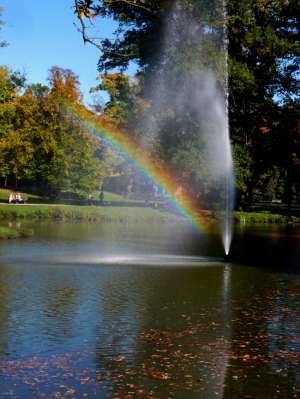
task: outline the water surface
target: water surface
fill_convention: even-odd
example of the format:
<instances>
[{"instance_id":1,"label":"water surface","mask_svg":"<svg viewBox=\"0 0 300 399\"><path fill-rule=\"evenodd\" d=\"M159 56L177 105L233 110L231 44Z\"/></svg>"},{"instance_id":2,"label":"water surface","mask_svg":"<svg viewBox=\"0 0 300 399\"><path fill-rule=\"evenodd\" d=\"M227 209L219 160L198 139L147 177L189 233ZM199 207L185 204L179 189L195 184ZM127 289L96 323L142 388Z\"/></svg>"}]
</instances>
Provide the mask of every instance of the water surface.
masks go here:
<instances>
[{"instance_id":1,"label":"water surface","mask_svg":"<svg viewBox=\"0 0 300 399\"><path fill-rule=\"evenodd\" d=\"M30 226L36 231L33 239L0 242L0 398L207 398L298 398L300 388L300 339L299 332L300 310L300 230L290 227L238 228L233 242L231 262L224 262L221 241L218 232L213 230L208 237L196 235L184 227L150 226L139 229L135 226L116 224L98 225L42 223Z\"/></svg>"}]
</instances>

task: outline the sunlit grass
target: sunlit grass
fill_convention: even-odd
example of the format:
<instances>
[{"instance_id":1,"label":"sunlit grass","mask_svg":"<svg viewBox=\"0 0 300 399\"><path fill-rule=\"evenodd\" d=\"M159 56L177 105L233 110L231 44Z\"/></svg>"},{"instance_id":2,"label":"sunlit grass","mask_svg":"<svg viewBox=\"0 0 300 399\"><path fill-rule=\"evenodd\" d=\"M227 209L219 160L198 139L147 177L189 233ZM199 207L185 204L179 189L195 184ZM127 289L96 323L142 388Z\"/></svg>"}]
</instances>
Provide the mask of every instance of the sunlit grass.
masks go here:
<instances>
[{"instance_id":1,"label":"sunlit grass","mask_svg":"<svg viewBox=\"0 0 300 399\"><path fill-rule=\"evenodd\" d=\"M0 188L0 201L3 202L8 202L8 199L10 194L12 190L8 189ZM18 192L20 192L21 196L24 197L30 201L32 199L36 200L41 199L41 197L37 195L31 194L24 192L15 190Z\"/></svg>"},{"instance_id":2,"label":"sunlit grass","mask_svg":"<svg viewBox=\"0 0 300 399\"><path fill-rule=\"evenodd\" d=\"M145 207L125 207L93 206L54 205L16 205L0 204L0 219L12 220L19 219L38 219L59 220L74 221L97 222L113 222L136 223L156 223L173 222L177 220L176 216L168 212Z\"/></svg>"},{"instance_id":3,"label":"sunlit grass","mask_svg":"<svg viewBox=\"0 0 300 399\"><path fill-rule=\"evenodd\" d=\"M116 202L137 203L143 203L144 201L126 197L115 193L104 191L104 202ZM52 203L56 200L51 200L45 196L41 196L22 191L14 190L21 193L21 196L26 198L26 202L31 203L31 202L38 203L39 201L42 203ZM8 189L0 188L0 202L7 202L10 194L12 190ZM93 201L96 202L99 200L99 191L95 191L92 193L93 197ZM78 201L83 203L87 201L87 197L82 196L81 200L77 198L77 202ZM58 199L60 202L64 200L58 196ZM65 200L68 201L68 199Z\"/></svg>"},{"instance_id":4,"label":"sunlit grass","mask_svg":"<svg viewBox=\"0 0 300 399\"><path fill-rule=\"evenodd\" d=\"M95 222L148 223L161 223L178 221L177 217L171 213L161 209L155 209L144 206L144 201L134 199L130 199L114 193L108 192L104 192L104 198L105 206L99 206L99 192L93 192L93 206L87 206L87 199L76 201L76 205L64 204L55 204L55 201L51 202L45 197L41 197L27 193L20 192L27 200L28 205L7 204L10 191L2 188L0 191L0 202L5 202L6 204L0 204L0 219L12 220L19 219L38 219ZM300 223L300 218L295 216L290 216L264 211L258 212L234 212L234 221L237 223L276 224Z\"/></svg>"},{"instance_id":5,"label":"sunlit grass","mask_svg":"<svg viewBox=\"0 0 300 399\"><path fill-rule=\"evenodd\" d=\"M235 222L242 223L268 224L273 224L271 223L277 224L300 223L300 218L295 216L290 216L284 215L268 212L235 212L234 214L234 218Z\"/></svg>"}]
</instances>

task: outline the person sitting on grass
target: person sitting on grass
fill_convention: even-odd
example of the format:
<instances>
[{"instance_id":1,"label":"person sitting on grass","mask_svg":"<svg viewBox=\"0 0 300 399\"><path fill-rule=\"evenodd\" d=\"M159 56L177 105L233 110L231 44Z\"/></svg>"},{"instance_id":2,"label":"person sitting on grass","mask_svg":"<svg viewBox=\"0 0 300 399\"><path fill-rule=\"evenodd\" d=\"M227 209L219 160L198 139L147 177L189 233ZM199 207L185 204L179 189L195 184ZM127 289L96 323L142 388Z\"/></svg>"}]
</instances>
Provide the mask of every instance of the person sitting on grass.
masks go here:
<instances>
[{"instance_id":1,"label":"person sitting on grass","mask_svg":"<svg viewBox=\"0 0 300 399\"><path fill-rule=\"evenodd\" d=\"M16 199L16 203L20 204L24 203L24 199L22 197L20 193L17 193L15 197Z\"/></svg>"},{"instance_id":2,"label":"person sitting on grass","mask_svg":"<svg viewBox=\"0 0 300 399\"><path fill-rule=\"evenodd\" d=\"M9 196L8 203L11 204L15 204L16 202L16 196L14 192L11 192Z\"/></svg>"}]
</instances>

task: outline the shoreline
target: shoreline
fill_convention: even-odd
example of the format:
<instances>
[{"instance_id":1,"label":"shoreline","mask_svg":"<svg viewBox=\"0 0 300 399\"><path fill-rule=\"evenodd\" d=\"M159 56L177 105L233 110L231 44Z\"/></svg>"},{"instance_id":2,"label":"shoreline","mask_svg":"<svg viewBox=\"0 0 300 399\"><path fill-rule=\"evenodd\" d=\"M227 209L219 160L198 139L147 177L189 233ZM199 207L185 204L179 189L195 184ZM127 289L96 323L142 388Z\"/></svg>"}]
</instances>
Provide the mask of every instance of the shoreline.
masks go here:
<instances>
[{"instance_id":1,"label":"shoreline","mask_svg":"<svg viewBox=\"0 0 300 399\"><path fill-rule=\"evenodd\" d=\"M239 224L269 224L292 225L300 225L300 217L293 215L287 215L275 213L271 213L270 211L252 212L244 212L236 211L233 215L233 219L234 223Z\"/></svg>"},{"instance_id":2,"label":"shoreline","mask_svg":"<svg viewBox=\"0 0 300 399\"><path fill-rule=\"evenodd\" d=\"M6 225L7 222L26 221L53 221L65 223L116 223L136 225L147 224L157 225L159 224L182 225L186 223L183 218L164 210L147 207L137 207L95 206L59 205L51 204L0 204L0 240L21 239L29 238L33 236L33 230L9 226ZM269 212L233 212L233 221L234 225L262 225L266 226L276 225L287 226L289 225L300 226L300 217L283 215ZM219 215L214 211L205 211L206 219L213 224L218 221Z\"/></svg>"},{"instance_id":3,"label":"shoreline","mask_svg":"<svg viewBox=\"0 0 300 399\"><path fill-rule=\"evenodd\" d=\"M93 223L109 222L130 223L138 224L139 223L182 223L184 219L166 210L149 207L136 207L116 206L106 205L102 206L45 204L0 204L0 220L7 221L30 219L33 220L44 220L84 222ZM268 212L243 212L237 211L233 213L233 220L235 224L300 224L300 217L291 215L291 216ZM219 216L216 211L204 211L208 221L214 221L218 220Z\"/></svg>"},{"instance_id":4,"label":"shoreline","mask_svg":"<svg viewBox=\"0 0 300 399\"><path fill-rule=\"evenodd\" d=\"M99 223L106 222L131 223L137 224L140 223L173 223L182 220L175 215L163 210L154 209L150 207L130 207L110 206L66 205L44 204L0 204L0 220L6 221L23 220L47 220L73 222Z\"/></svg>"}]
</instances>

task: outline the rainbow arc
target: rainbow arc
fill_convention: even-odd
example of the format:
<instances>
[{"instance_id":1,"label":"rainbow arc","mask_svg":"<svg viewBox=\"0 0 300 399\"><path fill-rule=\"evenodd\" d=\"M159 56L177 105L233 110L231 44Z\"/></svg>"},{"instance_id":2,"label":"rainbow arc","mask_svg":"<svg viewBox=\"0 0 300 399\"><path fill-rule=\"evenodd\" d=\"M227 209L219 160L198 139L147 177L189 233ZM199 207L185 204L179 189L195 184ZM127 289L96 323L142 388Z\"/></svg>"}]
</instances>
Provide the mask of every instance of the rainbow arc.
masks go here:
<instances>
[{"instance_id":1,"label":"rainbow arc","mask_svg":"<svg viewBox=\"0 0 300 399\"><path fill-rule=\"evenodd\" d=\"M194 194L182 184L178 184L178 176L158 159L146 152L142 150L139 146L128 134L104 119L99 120L94 114L83 108L77 109L68 106L66 108L68 113L79 120L83 128L91 134L101 139L107 145L116 150L133 164L134 168L153 184L167 195L170 205L187 220L199 231L203 233L207 228L207 220Z\"/></svg>"}]
</instances>

